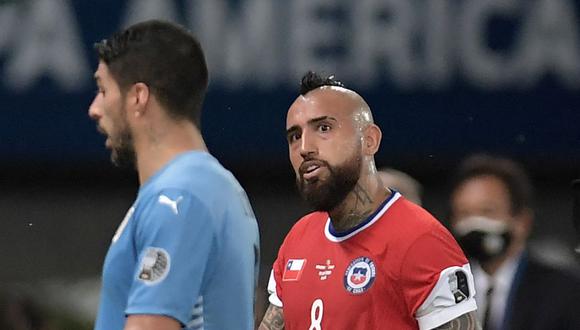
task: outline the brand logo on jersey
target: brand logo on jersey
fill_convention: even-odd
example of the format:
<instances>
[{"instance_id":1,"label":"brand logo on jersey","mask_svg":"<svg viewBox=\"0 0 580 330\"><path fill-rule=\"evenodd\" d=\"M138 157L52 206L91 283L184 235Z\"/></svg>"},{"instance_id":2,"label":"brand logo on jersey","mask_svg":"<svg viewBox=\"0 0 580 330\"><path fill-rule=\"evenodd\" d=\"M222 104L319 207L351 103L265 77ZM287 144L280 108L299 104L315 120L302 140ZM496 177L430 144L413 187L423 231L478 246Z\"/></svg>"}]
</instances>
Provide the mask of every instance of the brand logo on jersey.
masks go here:
<instances>
[{"instance_id":1,"label":"brand logo on jersey","mask_svg":"<svg viewBox=\"0 0 580 330\"><path fill-rule=\"evenodd\" d=\"M352 294L362 294L372 286L376 275L376 268L374 263L369 257L359 257L351 262L345 272L344 279L344 286L347 291Z\"/></svg>"},{"instance_id":2,"label":"brand logo on jersey","mask_svg":"<svg viewBox=\"0 0 580 330\"><path fill-rule=\"evenodd\" d=\"M332 271L335 267L335 265L331 264L331 260L327 259L325 264L318 264L314 267L318 270L319 270L318 275L320 276L320 280L326 280L332 273Z\"/></svg>"},{"instance_id":3,"label":"brand logo on jersey","mask_svg":"<svg viewBox=\"0 0 580 330\"><path fill-rule=\"evenodd\" d=\"M138 275L138 279L149 285L154 285L164 280L168 273L170 268L170 256L167 251L161 248L150 247L147 248L141 261L140 270Z\"/></svg>"},{"instance_id":4,"label":"brand logo on jersey","mask_svg":"<svg viewBox=\"0 0 580 330\"><path fill-rule=\"evenodd\" d=\"M127 212L124 218L119 226L116 231L114 237L113 235L112 242L114 243L119 239L125 228L128 222L132 216L134 212L135 207L131 207Z\"/></svg>"},{"instance_id":5,"label":"brand logo on jersey","mask_svg":"<svg viewBox=\"0 0 580 330\"><path fill-rule=\"evenodd\" d=\"M172 211L175 215L178 215L178 206L179 202L183 199L183 196L179 196L177 199L173 200L168 197L169 196L164 195L160 195L158 199L158 201L160 204L168 206Z\"/></svg>"},{"instance_id":6,"label":"brand logo on jersey","mask_svg":"<svg viewBox=\"0 0 580 330\"><path fill-rule=\"evenodd\" d=\"M295 281L299 280L306 263L306 259L289 259L287 263L284 271L282 280L285 281Z\"/></svg>"}]
</instances>

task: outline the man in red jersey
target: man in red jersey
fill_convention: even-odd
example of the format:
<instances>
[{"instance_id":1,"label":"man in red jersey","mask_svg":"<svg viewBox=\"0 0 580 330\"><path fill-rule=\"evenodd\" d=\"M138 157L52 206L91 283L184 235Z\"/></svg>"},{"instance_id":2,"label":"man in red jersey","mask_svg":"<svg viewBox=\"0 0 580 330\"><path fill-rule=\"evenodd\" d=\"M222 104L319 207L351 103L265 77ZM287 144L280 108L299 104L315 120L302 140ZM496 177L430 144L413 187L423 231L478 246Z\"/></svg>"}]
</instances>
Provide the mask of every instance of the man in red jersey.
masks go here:
<instances>
[{"instance_id":1,"label":"man in red jersey","mask_svg":"<svg viewBox=\"0 0 580 330\"><path fill-rule=\"evenodd\" d=\"M287 116L287 135L290 159L295 172L300 193L316 210L298 221L284 240L274 265L269 285L270 304L259 329L315 330L328 329L480 329L474 315L475 308L473 278L466 258L449 232L427 212L384 186L375 168L374 155L379 148L382 132L374 123L369 106L357 93L344 87L331 76L326 78L310 72L302 79L301 94L290 107Z\"/></svg>"}]
</instances>

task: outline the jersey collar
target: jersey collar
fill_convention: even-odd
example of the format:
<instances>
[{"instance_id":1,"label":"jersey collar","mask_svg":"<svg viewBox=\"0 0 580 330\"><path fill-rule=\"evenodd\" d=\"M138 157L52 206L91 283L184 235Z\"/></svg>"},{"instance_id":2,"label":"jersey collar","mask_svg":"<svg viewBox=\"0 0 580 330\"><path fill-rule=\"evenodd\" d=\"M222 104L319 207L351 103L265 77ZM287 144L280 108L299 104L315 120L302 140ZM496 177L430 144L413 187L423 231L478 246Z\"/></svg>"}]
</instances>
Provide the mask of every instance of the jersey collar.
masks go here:
<instances>
[{"instance_id":1,"label":"jersey collar","mask_svg":"<svg viewBox=\"0 0 580 330\"><path fill-rule=\"evenodd\" d=\"M325 227L325 235L327 239L333 242L341 242L355 235L369 227L381 218L385 212L389 209L391 205L401 197L400 193L394 190L391 191L393 192L382 204L377 210L364 221L360 223L356 226L346 231L342 232L338 232L333 228L332 223L330 217L328 217Z\"/></svg>"}]
</instances>

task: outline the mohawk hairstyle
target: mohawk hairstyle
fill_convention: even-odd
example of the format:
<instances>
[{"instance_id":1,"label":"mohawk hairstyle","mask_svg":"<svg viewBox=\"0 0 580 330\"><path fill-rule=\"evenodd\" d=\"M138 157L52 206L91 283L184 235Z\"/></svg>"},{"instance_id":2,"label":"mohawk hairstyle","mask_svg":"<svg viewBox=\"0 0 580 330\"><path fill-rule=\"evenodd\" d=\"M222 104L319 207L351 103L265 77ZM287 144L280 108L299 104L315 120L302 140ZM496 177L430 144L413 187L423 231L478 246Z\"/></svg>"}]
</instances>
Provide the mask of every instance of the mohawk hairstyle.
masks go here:
<instances>
[{"instance_id":1,"label":"mohawk hairstyle","mask_svg":"<svg viewBox=\"0 0 580 330\"><path fill-rule=\"evenodd\" d=\"M308 71L302 78L300 88L300 94L305 95L309 92L320 87L325 86L332 86L345 87L341 81L335 79L333 74L325 77L324 77L312 71Z\"/></svg>"}]
</instances>

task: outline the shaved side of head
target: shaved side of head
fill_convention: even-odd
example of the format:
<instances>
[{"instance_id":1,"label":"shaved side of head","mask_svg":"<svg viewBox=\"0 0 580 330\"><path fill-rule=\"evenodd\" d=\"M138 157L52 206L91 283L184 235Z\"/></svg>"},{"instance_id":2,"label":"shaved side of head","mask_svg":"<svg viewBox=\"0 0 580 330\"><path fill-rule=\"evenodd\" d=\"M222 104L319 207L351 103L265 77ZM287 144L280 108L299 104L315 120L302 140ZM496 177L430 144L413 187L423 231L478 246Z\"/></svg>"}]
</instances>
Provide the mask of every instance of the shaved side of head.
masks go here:
<instances>
[{"instance_id":1,"label":"shaved side of head","mask_svg":"<svg viewBox=\"0 0 580 330\"><path fill-rule=\"evenodd\" d=\"M324 85L312 90L305 94L300 96L301 97L307 99L312 96L323 94L328 94L329 97L336 98L336 102L344 102L345 108L352 112L352 117L355 124L360 131L369 125L374 123L373 115L368 104L359 94L352 90L341 86L334 86Z\"/></svg>"}]
</instances>

